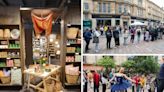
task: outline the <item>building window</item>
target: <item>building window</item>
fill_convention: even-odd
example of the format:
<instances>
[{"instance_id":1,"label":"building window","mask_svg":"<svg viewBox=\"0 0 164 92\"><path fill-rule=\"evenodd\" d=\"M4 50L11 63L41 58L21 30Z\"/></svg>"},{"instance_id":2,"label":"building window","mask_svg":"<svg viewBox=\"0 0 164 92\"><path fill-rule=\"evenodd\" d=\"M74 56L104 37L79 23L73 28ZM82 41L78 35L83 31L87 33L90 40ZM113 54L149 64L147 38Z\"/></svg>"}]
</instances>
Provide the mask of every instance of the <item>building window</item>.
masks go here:
<instances>
[{"instance_id":1,"label":"building window","mask_svg":"<svg viewBox=\"0 0 164 92\"><path fill-rule=\"evenodd\" d=\"M108 3L108 13L110 13L111 9L110 11L111 7L110 9L110 3Z\"/></svg>"},{"instance_id":2,"label":"building window","mask_svg":"<svg viewBox=\"0 0 164 92\"><path fill-rule=\"evenodd\" d=\"M120 9L118 9L120 14L121 12L122 14L122 5L120 4L118 8Z\"/></svg>"},{"instance_id":3,"label":"building window","mask_svg":"<svg viewBox=\"0 0 164 92\"><path fill-rule=\"evenodd\" d=\"M103 3L103 12L106 12L106 3Z\"/></svg>"},{"instance_id":4,"label":"building window","mask_svg":"<svg viewBox=\"0 0 164 92\"><path fill-rule=\"evenodd\" d=\"M101 9L102 11L102 7L101 3L98 3L98 12L102 12Z\"/></svg>"},{"instance_id":5,"label":"building window","mask_svg":"<svg viewBox=\"0 0 164 92\"><path fill-rule=\"evenodd\" d=\"M88 14L84 14L84 20L88 20L89 18Z\"/></svg>"},{"instance_id":6,"label":"building window","mask_svg":"<svg viewBox=\"0 0 164 92\"><path fill-rule=\"evenodd\" d=\"M131 0L124 0L124 2L129 2L130 4Z\"/></svg>"},{"instance_id":7,"label":"building window","mask_svg":"<svg viewBox=\"0 0 164 92\"><path fill-rule=\"evenodd\" d=\"M138 5L141 6L142 6L142 0L138 0Z\"/></svg>"},{"instance_id":8,"label":"building window","mask_svg":"<svg viewBox=\"0 0 164 92\"><path fill-rule=\"evenodd\" d=\"M88 3L84 3L84 10L89 10L89 6Z\"/></svg>"},{"instance_id":9,"label":"building window","mask_svg":"<svg viewBox=\"0 0 164 92\"><path fill-rule=\"evenodd\" d=\"M127 13L127 6L125 4L124 9L124 13Z\"/></svg>"}]
</instances>

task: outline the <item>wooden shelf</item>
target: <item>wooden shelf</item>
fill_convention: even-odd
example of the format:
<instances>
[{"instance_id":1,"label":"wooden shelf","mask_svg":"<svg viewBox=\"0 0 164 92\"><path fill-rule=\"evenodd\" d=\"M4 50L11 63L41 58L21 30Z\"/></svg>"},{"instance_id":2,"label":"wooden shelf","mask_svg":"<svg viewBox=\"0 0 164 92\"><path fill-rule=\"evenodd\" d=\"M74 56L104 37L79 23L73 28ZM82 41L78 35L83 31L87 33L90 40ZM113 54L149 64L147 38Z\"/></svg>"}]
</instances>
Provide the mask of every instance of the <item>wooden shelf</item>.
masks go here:
<instances>
[{"instance_id":1,"label":"wooden shelf","mask_svg":"<svg viewBox=\"0 0 164 92\"><path fill-rule=\"evenodd\" d=\"M0 67L1 68L15 68L13 67L21 68L21 66L13 66L9 67L7 66L3 66L5 67Z\"/></svg>"},{"instance_id":2,"label":"wooden shelf","mask_svg":"<svg viewBox=\"0 0 164 92\"><path fill-rule=\"evenodd\" d=\"M78 86L82 84L79 83L73 84L67 83L64 84L67 86Z\"/></svg>"},{"instance_id":3,"label":"wooden shelf","mask_svg":"<svg viewBox=\"0 0 164 92\"><path fill-rule=\"evenodd\" d=\"M0 41L4 41L11 40L19 41L21 39L17 39L7 38L0 38Z\"/></svg>"},{"instance_id":4,"label":"wooden shelf","mask_svg":"<svg viewBox=\"0 0 164 92\"><path fill-rule=\"evenodd\" d=\"M80 39L81 41L81 38L67 38L67 40L76 40Z\"/></svg>"},{"instance_id":5,"label":"wooden shelf","mask_svg":"<svg viewBox=\"0 0 164 92\"><path fill-rule=\"evenodd\" d=\"M81 53L66 53L66 56L70 56L81 55Z\"/></svg>"},{"instance_id":6,"label":"wooden shelf","mask_svg":"<svg viewBox=\"0 0 164 92\"><path fill-rule=\"evenodd\" d=\"M11 84L1 84L0 82L0 86L21 86L23 85L19 85Z\"/></svg>"},{"instance_id":7,"label":"wooden shelf","mask_svg":"<svg viewBox=\"0 0 164 92\"><path fill-rule=\"evenodd\" d=\"M80 63L81 65L81 62L76 61L74 62L65 62L68 63Z\"/></svg>"},{"instance_id":8,"label":"wooden shelf","mask_svg":"<svg viewBox=\"0 0 164 92\"><path fill-rule=\"evenodd\" d=\"M14 59L20 59L20 57L0 57L0 59L9 59L7 58Z\"/></svg>"},{"instance_id":9,"label":"wooden shelf","mask_svg":"<svg viewBox=\"0 0 164 92\"><path fill-rule=\"evenodd\" d=\"M67 42L67 47L70 46L81 46L81 44L73 43L72 44L68 43Z\"/></svg>"},{"instance_id":10,"label":"wooden shelf","mask_svg":"<svg viewBox=\"0 0 164 92\"><path fill-rule=\"evenodd\" d=\"M0 48L0 50L20 50L20 48Z\"/></svg>"}]
</instances>

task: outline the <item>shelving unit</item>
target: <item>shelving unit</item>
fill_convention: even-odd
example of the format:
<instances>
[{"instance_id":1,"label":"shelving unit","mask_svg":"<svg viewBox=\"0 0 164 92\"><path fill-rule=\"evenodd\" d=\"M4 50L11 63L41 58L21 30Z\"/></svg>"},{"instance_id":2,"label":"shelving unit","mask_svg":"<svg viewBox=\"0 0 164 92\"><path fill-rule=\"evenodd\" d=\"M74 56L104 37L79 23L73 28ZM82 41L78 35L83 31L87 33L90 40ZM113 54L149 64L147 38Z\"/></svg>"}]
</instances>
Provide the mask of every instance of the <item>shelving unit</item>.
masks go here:
<instances>
[{"instance_id":1,"label":"shelving unit","mask_svg":"<svg viewBox=\"0 0 164 92\"><path fill-rule=\"evenodd\" d=\"M8 71L9 69L10 71L14 68L21 69L22 72L23 66L22 57L21 52L22 54L21 39L21 34L20 25L0 25L0 29L10 29L10 33L12 29L16 29L20 30L20 35L18 39L15 39L11 38L11 36L7 38L3 37L0 38L0 69L2 72L4 68L5 69ZM11 84L11 82L9 83L3 84L1 80L0 82L0 86L22 86L22 83L21 84L21 85L19 85ZM10 81L11 79L11 73L10 75ZM10 64L8 63L6 62L10 62ZM0 75L0 79L2 78ZM22 79L20 80L22 81Z\"/></svg>"},{"instance_id":2,"label":"shelving unit","mask_svg":"<svg viewBox=\"0 0 164 92\"><path fill-rule=\"evenodd\" d=\"M81 70L81 38L77 36L75 39L72 39L66 38L66 57L65 61L66 59L65 63L65 67L67 65L73 64L73 66L79 66L80 72ZM80 81L79 81L75 84L73 84L67 83L66 78L66 74L64 75L65 79L64 81L66 82L64 84L66 88L80 88L81 86L81 82L80 78L81 78L81 74L79 75L79 79L77 80L80 80ZM67 28L76 27L74 28L79 28L79 30L81 29L81 25L71 25Z\"/></svg>"}]
</instances>

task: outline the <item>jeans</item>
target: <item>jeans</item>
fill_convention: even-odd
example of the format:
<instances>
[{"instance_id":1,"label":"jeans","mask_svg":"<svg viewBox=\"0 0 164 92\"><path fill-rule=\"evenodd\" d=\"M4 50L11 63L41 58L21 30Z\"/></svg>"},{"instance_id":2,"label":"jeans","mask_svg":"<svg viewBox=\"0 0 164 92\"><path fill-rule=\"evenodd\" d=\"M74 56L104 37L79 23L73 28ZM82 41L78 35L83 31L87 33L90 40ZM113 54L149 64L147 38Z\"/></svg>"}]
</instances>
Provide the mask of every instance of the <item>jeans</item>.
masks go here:
<instances>
[{"instance_id":1,"label":"jeans","mask_svg":"<svg viewBox=\"0 0 164 92\"><path fill-rule=\"evenodd\" d=\"M98 44L100 43L95 43L95 52L98 52L99 50Z\"/></svg>"},{"instance_id":2,"label":"jeans","mask_svg":"<svg viewBox=\"0 0 164 92\"><path fill-rule=\"evenodd\" d=\"M94 92L99 92L99 86L94 83Z\"/></svg>"},{"instance_id":3,"label":"jeans","mask_svg":"<svg viewBox=\"0 0 164 92\"><path fill-rule=\"evenodd\" d=\"M89 46L90 40L85 40L86 42L85 52L87 52L89 48Z\"/></svg>"},{"instance_id":4,"label":"jeans","mask_svg":"<svg viewBox=\"0 0 164 92\"><path fill-rule=\"evenodd\" d=\"M164 79L163 79L159 81L159 85L157 89L157 92L163 92L164 88Z\"/></svg>"},{"instance_id":5,"label":"jeans","mask_svg":"<svg viewBox=\"0 0 164 92\"><path fill-rule=\"evenodd\" d=\"M102 84L103 88L102 86L102 92L106 92L106 84Z\"/></svg>"},{"instance_id":6,"label":"jeans","mask_svg":"<svg viewBox=\"0 0 164 92\"><path fill-rule=\"evenodd\" d=\"M133 35L131 35L131 42L134 43L134 40L135 36Z\"/></svg>"},{"instance_id":7,"label":"jeans","mask_svg":"<svg viewBox=\"0 0 164 92\"><path fill-rule=\"evenodd\" d=\"M140 41L140 35L138 35L137 40L139 44Z\"/></svg>"},{"instance_id":8,"label":"jeans","mask_svg":"<svg viewBox=\"0 0 164 92\"><path fill-rule=\"evenodd\" d=\"M85 83L83 92L87 92L88 87L87 89L87 87L88 83L86 81Z\"/></svg>"},{"instance_id":9,"label":"jeans","mask_svg":"<svg viewBox=\"0 0 164 92\"><path fill-rule=\"evenodd\" d=\"M127 41L128 37L124 37L124 45L127 45Z\"/></svg>"},{"instance_id":10,"label":"jeans","mask_svg":"<svg viewBox=\"0 0 164 92\"><path fill-rule=\"evenodd\" d=\"M110 48L111 38L110 36L109 38L105 38L107 39L107 43L105 44L107 44L107 48Z\"/></svg>"}]
</instances>

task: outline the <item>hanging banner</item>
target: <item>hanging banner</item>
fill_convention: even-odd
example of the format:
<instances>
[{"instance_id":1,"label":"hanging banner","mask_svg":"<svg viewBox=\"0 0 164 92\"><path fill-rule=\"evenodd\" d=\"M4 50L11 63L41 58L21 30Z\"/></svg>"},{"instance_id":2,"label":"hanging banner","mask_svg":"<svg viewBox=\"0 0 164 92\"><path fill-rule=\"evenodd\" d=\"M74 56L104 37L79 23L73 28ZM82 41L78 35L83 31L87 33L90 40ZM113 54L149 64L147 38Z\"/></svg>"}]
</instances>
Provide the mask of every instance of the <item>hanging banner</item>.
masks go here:
<instances>
[{"instance_id":1,"label":"hanging banner","mask_svg":"<svg viewBox=\"0 0 164 92\"><path fill-rule=\"evenodd\" d=\"M48 36L51 34L52 28L53 14L52 12L50 13L46 16L42 17L39 17L33 13L31 13L31 14L33 25L35 32L36 36L38 36L44 31L45 31L45 35Z\"/></svg>"}]
</instances>

